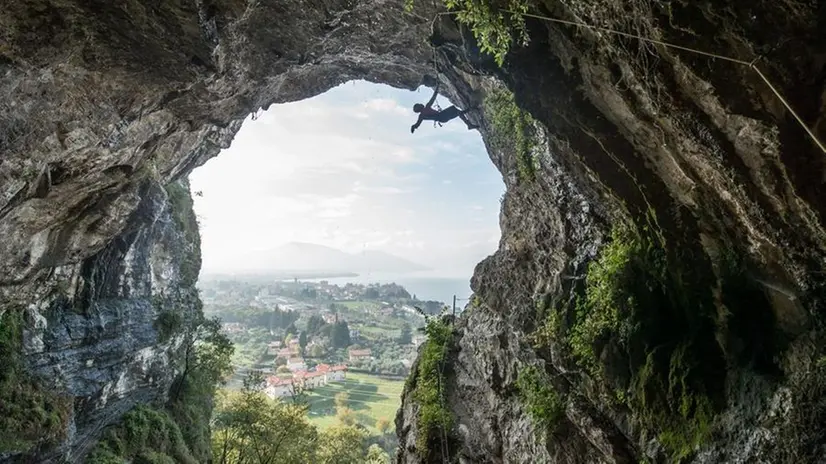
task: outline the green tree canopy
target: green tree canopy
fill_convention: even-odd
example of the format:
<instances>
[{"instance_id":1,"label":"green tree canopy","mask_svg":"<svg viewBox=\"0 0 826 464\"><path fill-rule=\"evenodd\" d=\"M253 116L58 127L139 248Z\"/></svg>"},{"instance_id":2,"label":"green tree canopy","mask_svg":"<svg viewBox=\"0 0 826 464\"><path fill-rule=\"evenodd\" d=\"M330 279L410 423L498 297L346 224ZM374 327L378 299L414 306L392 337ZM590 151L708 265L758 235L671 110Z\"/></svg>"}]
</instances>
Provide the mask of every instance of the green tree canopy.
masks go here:
<instances>
[{"instance_id":1,"label":"green tree canopy","mask_svg":"<svg viewBox=\"0 0 826 464\"><path fill-rule=\"evenodd\" d=\"M336 349L349 347L351 343L349 328L346 321L339 321L333 325L333 328L331 334L331 342L332 346Z\"/></svg>"},{"instance_id":2,"label":"green tree canopy","mask_svg":"<svg viewBox=\"0 0 826 464\"><path fill-rule=\"evenodd\" d=\"M308 342L307 335L306 331L301 331L299 337L299 346L301 355L304 356L305 350L306 347Z\"/></svg>"},{"instance_id":3,"label":"green tree canopy","mask_svg":"<svg viewBox=\"0 0 826 464\"><path fill-rule=\"evenodd\" d=\"M406 322L404 322L401 328L401 332L400 336L397 340L399 344L404 345L412 343L412 329L410 325Z\"/></svg>"},{"instance_id":4,"label":"green tree canopy","mask_svg":"<svg viewBox=\"0 0 826 464\"><path fill-rule=\"evenodd\" d=\"M322 317L318 315L312 315L309 319L307 323L307 331L310 336L320 335L322 329L326 323Z\"/></svg>"}]
</instances>

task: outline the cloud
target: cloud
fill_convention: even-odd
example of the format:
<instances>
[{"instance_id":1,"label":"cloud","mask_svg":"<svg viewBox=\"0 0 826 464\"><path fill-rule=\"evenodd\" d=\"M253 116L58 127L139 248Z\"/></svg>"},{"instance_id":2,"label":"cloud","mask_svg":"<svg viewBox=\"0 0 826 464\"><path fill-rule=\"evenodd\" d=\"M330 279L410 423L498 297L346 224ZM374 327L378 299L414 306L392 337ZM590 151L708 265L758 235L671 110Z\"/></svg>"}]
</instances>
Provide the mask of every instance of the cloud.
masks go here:
<instances>
[{"instance_id":1,"label":"cloud","mask_svg":"<svg viewBox=\"0 0 826 464\"><path fill-rule=\"evenodd\" d=\"M411 135L408 129L415 119L409 108L415 102L429 98L430 92L408 92L362 82L340 86L316 98L274 106L254 120L248 118L230 147L191 174L192 190L203 190L203 197L195 197L195 211L202 219L202 241L204 269L215 270L263 264L243 262L255 258L254 250L264 250L291 241L307 241L351 251L381 249L435 268L457 268L469 276L478 259L495 249L498 238L492 242L487 237L499 235L497 207L503 188L501 177L488 160L477 131L467 131L461 121L454 123L462 130L444 130L453 123L437 129L425 127ZM476 244L469 252L457 253L470 243Z\"/></svg>"},{"instance_id":2,"label":"cloud","mask_svg":"<svg viewBox=\"0 0 826 464\"><path fill-rule=\"evenodd\" d=\"M409 111L408 109L404 108L396 101L390 98L375 98L367 101L362 105L364 108L375 113L392 113L400 115L407 115Z\"/></svg>"}]
</instances>

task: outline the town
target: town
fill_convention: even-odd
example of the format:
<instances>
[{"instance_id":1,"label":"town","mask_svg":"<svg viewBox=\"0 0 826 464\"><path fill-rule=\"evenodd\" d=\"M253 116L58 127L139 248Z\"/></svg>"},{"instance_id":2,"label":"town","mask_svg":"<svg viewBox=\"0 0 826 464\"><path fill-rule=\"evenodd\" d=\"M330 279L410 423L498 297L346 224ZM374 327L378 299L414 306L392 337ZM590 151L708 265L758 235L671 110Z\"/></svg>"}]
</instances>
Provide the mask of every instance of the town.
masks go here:
<instances>
[{"instance_id":1,"label":"town","mask_svg":"<svg viewBox=\"0 0 826 464\"><path fill-rule=\"evenodd\" d=\"M446 308L442 302L422 301L398 284L332 284L327 280L309 281L289 280L252 283L238 278L199 281L205 315L222 319L222 330L235 345L233 364L235 373L227 385L229 390L241 388L246 375L253 370L263 375L263 392L274 400L289 400L299 395L308 399L310 421L322 428L334 424L343 411L352 416L353 421L374 432L389 453L394 446L391 421L399 405L403 383L411 368L419 346L425 341L424 314L437 314Z\"/></svg>"}]
</instances>

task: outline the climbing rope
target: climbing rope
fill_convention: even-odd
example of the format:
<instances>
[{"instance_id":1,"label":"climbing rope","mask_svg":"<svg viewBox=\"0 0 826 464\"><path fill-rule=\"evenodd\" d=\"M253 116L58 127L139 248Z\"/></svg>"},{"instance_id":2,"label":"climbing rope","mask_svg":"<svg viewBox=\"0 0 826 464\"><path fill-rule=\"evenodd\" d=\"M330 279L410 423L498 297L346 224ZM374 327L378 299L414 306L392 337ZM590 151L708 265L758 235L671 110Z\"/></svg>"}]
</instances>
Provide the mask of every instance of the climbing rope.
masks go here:
<instances>
[{"instance_id":1,"label":"climbing rope","mask_svg":"<svg viewBox=\"0 0 826 464\"><path fill-rule=\"evenodd\" d=\"M546 21L601 31L667 47L677 49L726 61L745 66L755 71L777 98L792 115L816 145L826 154L826 146L806 124L790 104L766 76L760 70L755 64L761 57L759 56L750 61L743 60L682 46L667 42L611 29L604 27L591 25L584 23L566 20L528 13L522 13L510 10L502 10L509 13L516 14Z\"/></svg>"},{"instance_id":2,"label":"climbing rope","mask_svg":"<svg viewBox=\"0 0 826 464\"><path fill-rule=\"evenodd\" d=\"M536 14L519 12L511 10L501 10L504 12L545 21L605 32L611 34L625 37L705 56L726 61L748 67L754 71L795 119L800 126L823 153L826 154L826 146L808 126L787 100L766 76L756 65L761 56L756 57L751 62L723 55L708 52L664 41L624 32L600 26L592 25L585 23L567 20ZM461 11L441 12L435 14L431 24L431 35L433 35L436 20L441 16L460 13ZM435 47L431 44L434 56L434 66L439 73L435 57Z\"/></svg>"}]
</instances>

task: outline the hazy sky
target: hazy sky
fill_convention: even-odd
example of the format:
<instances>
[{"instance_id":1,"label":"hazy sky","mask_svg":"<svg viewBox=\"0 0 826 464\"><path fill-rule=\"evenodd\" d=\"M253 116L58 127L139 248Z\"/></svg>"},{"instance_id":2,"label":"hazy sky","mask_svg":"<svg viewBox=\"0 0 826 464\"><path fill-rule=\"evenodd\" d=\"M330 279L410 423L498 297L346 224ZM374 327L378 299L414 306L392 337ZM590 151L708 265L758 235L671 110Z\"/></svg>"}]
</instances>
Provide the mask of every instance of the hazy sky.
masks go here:
<instances>
[{"instance_id":1,"label":"hazy sky","mask_svg":"<svg viewBox=\"0 0 826 464\"><path fill-rule=\"evenodd\" d=\"M432 91L422 86L416 93L361 81L344 84L314 98L294 103L273 105L254 120L248 117L229 148L190 175L192 191L202 191L203 197L195 197L195 209L201 224L204 272L234 271L265 264L255 261L259 252L293 241L311 242L353 252L369 249L383 250L431 267L443 275L469 276L477 262L495 250L500 236L498 221L499 199L505 189L500 176L488 158L477 130L469 131L458 118L438 129L426 120L413 135L409 130L416 117L410 108L417 102L426 102ZM451 104L441 96L437 101L443 109Z\"/></svg>"}]
</instances>

